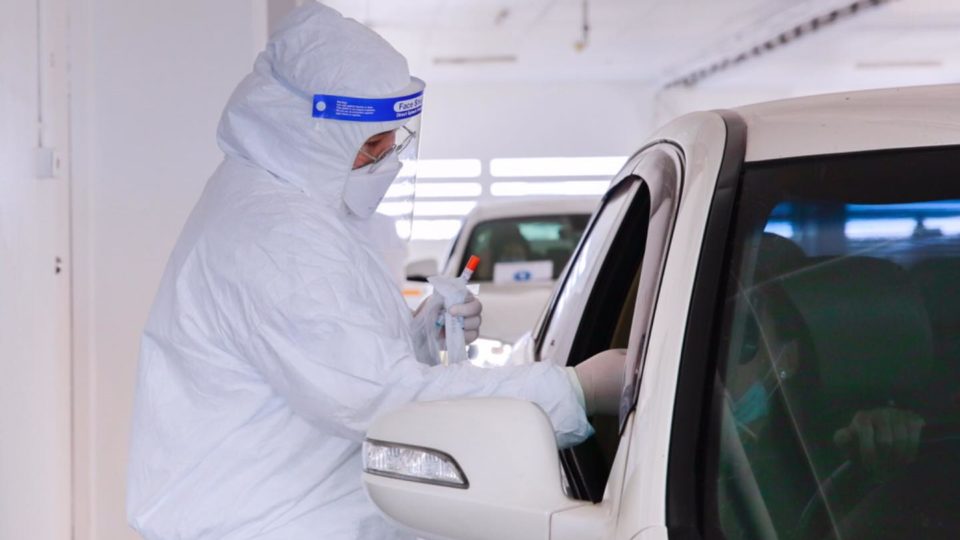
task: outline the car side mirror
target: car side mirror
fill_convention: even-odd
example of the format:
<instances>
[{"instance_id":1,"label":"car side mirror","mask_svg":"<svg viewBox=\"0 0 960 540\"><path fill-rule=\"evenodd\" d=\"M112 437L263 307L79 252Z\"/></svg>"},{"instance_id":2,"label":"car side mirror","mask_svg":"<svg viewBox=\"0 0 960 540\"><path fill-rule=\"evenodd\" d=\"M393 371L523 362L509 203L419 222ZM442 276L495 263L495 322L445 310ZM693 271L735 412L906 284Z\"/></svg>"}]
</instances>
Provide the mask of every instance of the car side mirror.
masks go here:
<instances>
[{"instance_id":1,"label":"car side mirror","mask_svg":"<svg viewBox=\"0 0 960 540\"><path fill-rule=\"evenodd\" d=\"M426 538L509 539L549 538L552 516L556 512L590 504L565 497L561 483L561 471L554 432L547 415L536 405L527 401L499 398L479 398L450 401L416 402L381 416L369 429L363 451L364 463L363 481L372 501L388 517Z\"/></svg>"},{"instance_id":2,"label":"car side mirror","mask_svg":"<svg viewBox=\"0 0 960 540\"><path fill-rule=\"evenodd\" d=\"M405 274L408 281L426 282L428 277L436 275L439 273L437 261L433 259L421 259L408 264L405 269Z\"/></svg>"}]
</instances>

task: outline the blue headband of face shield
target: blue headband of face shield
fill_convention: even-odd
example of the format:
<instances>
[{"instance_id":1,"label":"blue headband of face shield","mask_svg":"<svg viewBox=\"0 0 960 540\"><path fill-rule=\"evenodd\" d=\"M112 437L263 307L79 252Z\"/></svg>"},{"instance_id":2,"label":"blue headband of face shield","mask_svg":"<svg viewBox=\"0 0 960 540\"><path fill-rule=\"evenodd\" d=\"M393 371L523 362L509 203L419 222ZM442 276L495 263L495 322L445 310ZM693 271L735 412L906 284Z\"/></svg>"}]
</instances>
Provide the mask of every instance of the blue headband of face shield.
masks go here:
<instances>
[{"instance_id":1,"label":"blue headband of face shield","mask_svg":"<svg viewBox=\"0 0 960 540\"><path fill-rule=\"evenodd\" d=\"M378 98L366 98L320 94L309 95L301 91L291 84L271 66L271 73L274 79L290 92L312 102L312 118L357 122L387 122L408 120L421 114L425 82L413 76L404 95L394 97Z\"/></svg>"},{"instance_id":2,"label":"blue headband of face shield","mask_svg":"<svg viewBox=\"0 0 960 540\"><path fill-rule=\"evenodd\" d=\"M313 96L313 105L312 114L314 118L359 122L389 122L409 119L419 115L422 109L423 89L414 93L398 97L384 98L364 98L318 94Z\"/></svg>"}]
</instances>

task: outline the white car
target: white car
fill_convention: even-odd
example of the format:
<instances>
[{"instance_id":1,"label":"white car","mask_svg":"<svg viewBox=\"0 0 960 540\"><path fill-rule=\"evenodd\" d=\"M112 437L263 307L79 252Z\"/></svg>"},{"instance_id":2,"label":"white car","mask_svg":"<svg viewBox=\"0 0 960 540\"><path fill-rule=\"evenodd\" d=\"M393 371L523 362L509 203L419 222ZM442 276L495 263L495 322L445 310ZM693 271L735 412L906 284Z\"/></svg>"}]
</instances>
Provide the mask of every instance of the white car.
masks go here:
<instances>
[{"instance_id":1,"label":"white car","mask_svg":"<svg viewBox=\"0 0 960 540\"><path fill-rule=\"evenodd\" d=\"M448 252L439 265L441 275L455 276L461 273L471 255L477 255L481 261L470 282L478 286L484 307L481 337L471 348L471 355L477 363L485 365L503 364L510 355L512 344L533 326L549 299L557 279L576 247L593 211L597 208L600 199L585 197L567 197L521 201L482 202L466 216L460 231L451 243ZM417 281L437 272L437 263L431 259L413 263L407 267L408 281L403 293L414 308L430 290L425 284Z\"/></svg>"},{"instance_id":2,"label":"white car","mask_svg":"<svg viewBox=\"0 0 960 540\"><path fill-rule=\"evenodd\" d=\"M620 416L592 418L597 436L558 454L548 418L533 404L503 398L414 403L381 417L367 433L364 481L371 498L386 515L425 538L592 540L641 540L715 538L849 539L960 538L960 114L960 85L820 96L683 116L658 132L627 163L604 198L530 341L531 354L539 361L571 366L610 347L628 349Z\"/></svg>"}]
</instances>

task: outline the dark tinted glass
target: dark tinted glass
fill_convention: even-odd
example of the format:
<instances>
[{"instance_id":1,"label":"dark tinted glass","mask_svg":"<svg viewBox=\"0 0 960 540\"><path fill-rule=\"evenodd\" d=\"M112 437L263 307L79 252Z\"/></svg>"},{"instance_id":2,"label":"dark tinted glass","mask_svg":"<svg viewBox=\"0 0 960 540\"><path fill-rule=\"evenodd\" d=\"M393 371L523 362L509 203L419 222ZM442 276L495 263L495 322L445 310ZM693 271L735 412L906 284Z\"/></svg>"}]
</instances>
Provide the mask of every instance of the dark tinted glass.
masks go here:
<instances>
[{"instance_id":1,"label":"dark tinted glass","mask_svg":"<svg viewBox=\"0 0 960 540\"><path fill-rule=\"evenodd\" d=\"M875 538L960 538L960 165L960 153L955 148L819 158L757 165L746 169L739 201L731 268L717 349L719 395L712 416L717 436L710 446L715 467L707 506L726 538Z\"/></svg>"}]
</instances>

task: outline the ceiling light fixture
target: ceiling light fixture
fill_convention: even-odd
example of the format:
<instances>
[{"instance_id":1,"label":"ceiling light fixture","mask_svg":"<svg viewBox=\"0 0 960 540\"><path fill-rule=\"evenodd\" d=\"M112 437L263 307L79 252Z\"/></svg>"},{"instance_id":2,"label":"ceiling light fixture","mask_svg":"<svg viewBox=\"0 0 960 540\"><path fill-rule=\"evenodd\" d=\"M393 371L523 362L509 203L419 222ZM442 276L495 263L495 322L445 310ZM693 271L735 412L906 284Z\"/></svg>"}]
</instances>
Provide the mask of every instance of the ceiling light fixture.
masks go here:
<instances>
[{"instance_id":1,"label":"ceiling light fixture","mask_svg":"<svg viewBox=\"0 0 960 540\"><path fill-rule=\"evenodd\" d=\"M628 156L604 156L602 157L561 157L539 158L495 158L490 161L489 169L491 177L500 178L543 177L604 177L608 178L616 174L623 166Z\"/></svg>"},{"instance_id":2,"label":"ceiling light fixture","mask_svg":"<svg viewBox=\"0 0 960 540\"><path fill-rule=\"evenodd\" d=\"M535 182L519 181L493 182L490 186L490 194L495 197L557 196L599 196L604 194L610 185L610 181L602 180L574 180L576 181Z\"/></svg>"},{"instance_id":3,"label":"ceiling light fixture","mask_svg":"<svg viewBox=\"0 0 960 540\"><path fill-rule=\"evenodd\" d=\"M446 57L435 57L433 61L435 65L454 65L477 64L486 64L513 63L517 62L517 55L506 54L504 55L472 56Z\"/></svg>"},{"instance_id":4,"label":"ceiling light fixture","mask_svg":"<svg viewBox=\"0 0 960 540\"><path fill-rule=\"evenodd\" d=\"M904 60L900 61L892 60L890 61L861 61L856 63L855 66L858 69L892 69L915 68L938 68L943 67L943 62L939 60Z\"/></svg>"}]
</instances>

